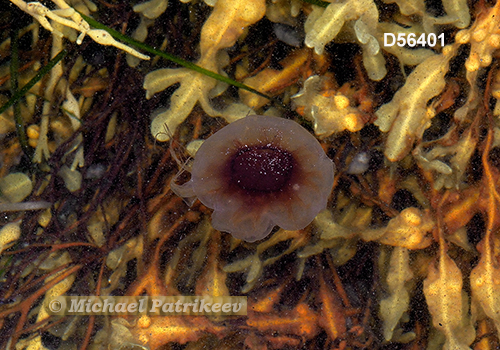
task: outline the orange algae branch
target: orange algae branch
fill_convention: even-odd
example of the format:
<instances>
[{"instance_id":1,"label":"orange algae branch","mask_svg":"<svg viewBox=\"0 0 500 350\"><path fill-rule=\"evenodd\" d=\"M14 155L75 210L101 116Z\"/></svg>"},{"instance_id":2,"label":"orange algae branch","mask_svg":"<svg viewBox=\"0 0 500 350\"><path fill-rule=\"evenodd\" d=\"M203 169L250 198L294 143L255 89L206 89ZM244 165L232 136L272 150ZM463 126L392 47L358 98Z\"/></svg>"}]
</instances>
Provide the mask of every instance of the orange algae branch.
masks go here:
<instances>
[{"instance_id":1,"label":"orange algae branch","mask_svg":"<svg viewBox=\"0 0 500 350\"><path fill-rule=\"evenodd\" d=\"M307 305L303 303L299 303L294 309L272 314L263 314L249 311L248 316L247 325L248 325L262 332L278 332L284 334L291 334L300 336L306 339L311 339L318 334L320 330L318 326L318 315Z\"/></svg>"},{"instance_id":2,"label":"orange algae branch","mask_svg":"<svg viewBox=\"0 0 500 350\"><path fill-rule=\"evenodd\" d=\"M280 299L285 287L290 280L286 280L275 289L269 292L263 297L258 300L251 302L249 299L249 303L251 310L257 313L269 313L273 312L274 305L279 303Z\"/></svg>"},{"instance_id":3,"label":"orange algae branch","mask_svg":"<svg viewBox=\"0 0 500 350\"><path fill-rule=\"evenodd\" d=\"M137 280L129 288L126 295L135 296L140 296L144 291L148 295L152 296L159 295L179 295L179 293L172 284L165 286L165 282L160 277L160 269L159 271L161 252L161 247L169 237L170 238L186 217L182 216L172 225L166 233L162 235L155 248L154 254L149 266L143 274L139 276Z\"/></svg>"},{"instance_id":4,"label":"orange algae branch","mask_svg":"<svg viewBox=\"0 0 500 350\"><path fill-rule=\"evenodd\" d=\"M488 158L493 136L493 133L490 127L482 159L484 170L484 182L489 191L488 199L487 212L488 218L485 236L477 247L481 254L480 260L477 266L471 272L470 278L473 300L495 324L500 338L500 268L499 257L494 255L496 250L494 232L498 235L498 225L495 221L500 215L499 210L500 200L500 196L497 190L499 176L498 172L489 165Z\"/></svg>"},{"instance_id":5,"label":"orange algae branch","mask_svg":"<svg viewBox=\"0 0 500 350\"><path fill-rule=\"evenodd\" d=\"M249 299L248 316L246 323L250 327L250 332L245 340L245 344L252 348L261 348L266 343L273 348L280 348L286 345L297 348L306 340L314 338L320 331L318 323L318 313L314 311L305 303L301 302L292 309L278 311L275 306L280 304L284 289L290 280L288 279L274 289L268 292L257 300L253 299Z\"/></svg>"},{"instance_id":6,"label":"orange algae branch","mask_svg":"<svg viewBox=\"0 0 500 350\"><path fill-rule=\"evenodd\" d=\"M210 322L207 317L189 316L171 316L157 317L141 316L135 327L131 329L132 334L145 346L152 350L159 348L170 342L175 342L180 344L184 344L191 341L197 341L208 332L221 338L227 334L227 327L221 326L217 326Z\"/></svg>"},{"instance_id":7,"label":"orange algae branch","mask_svg":"<svg viewBox=\"0 0 500 350\"><path fill-rule=\"evenodd\" d=\"M265 94L272 94L281 93L287 87L293 84L299 80L309 68L308 60L314 63L321 63L321 61L316 59L317 55L312 55L312 50L306 48L295 51L283 60L278 63L284 68L280 70L270 68L266 68L254 76L244 79L243 83L248 86L252 87ZM269 100L248 91L240 89L239 94L243 102L248 106L252 108L260 108L269 102Z\"/></svg>"},{"instance_id":8,"label":"orange algae branch","mask_svg":"<svg viewBox=\"0 0 500 350\"><path fill-rule=\"evenodd\" d=\"M168 296L173 294L164 286L164 282L160 277L159 269L156 263L152 263L149 267L139 279L131 285L126 294L132 296L139 296L146 292L146 295L155 296Z\"/></svg>"},{"instance_id":9,"label":"orange algae branch","mask_svg":"<svg viewBox=\"0 0 500 350\"><path fill-rule=\"evenodd\" d=\"M479 188L473 187L463 191L454 193L449 197L455 197L461 200L455 202L450 200L449 204L446 208L443 220L450 235L466 225L478 211L478 201L480 201L480 196L481 192Z\"/></svg>"},{"instance_id":10,"label":"orange algae branch","mask_svg":"<svg viewBox=\"0 0 500 350\"><path fill-rule=\"evenodd\" d=\"M60 273L61 274L53 278L39 289L18 304L4 311L0 312L0 324L3 325L6 318L13 313L21 312L21 315L18 320L12 337L10 340L11 344L16 344L18 339L23 333L24 326L28 320L28 315L35 302L35 301L60 282L67 278L78 271L84 266L81 265L75 265Z\"/></svg>"},{"instance_id":11,"label":"orange algae branch","mask_svg":"<svg viewBox=\"0 0 500 350\"><path fill-rule=\"evenodd\" d=\"M208 244L208 254L204 271L198 280L195 289L196 295L221 296L227 296L231 294L226 284L227 274L221 267L220 262L221 249L222 245L220 232L210 227L210 241Z\"/></svg>"},{"instance_id":12,"label":"orange algae branch","mask_svg":"<svg viewBox=\"0 0 500 350\"><path fill-rule=\"evenodd\" d=\"M218 326L213 323L206 317L182 316L160 316L150 317L145 315L140 317L129 329L131 335L134 341L153 350L160 348L170 342L182 344L189 342L198 340L209 333L221 338L225 337L229 331L229 328L225 326ZM171 296L180 294L173 282L174 275L171 266L166 266L165 277L161 279L160 262L162 247L166 242L185 220L186 216L182 216L172 225L166 233L162 235L154 248L154 252L149 266L144 273L140 273L136 282L130 286L126 294L138 296L143 294L150 295L164 295ZM207 270L212 270L216 267L211 264L207 266ZM217 259L209 259L213 264ZM215 250L211 252L216 253L219 251ZM223 294L228 296L228 292Z\"/></svg>"},{"instance_id":13,"label":"orange algae branch","mask_svg":"<svg viewBox=\"0 0 500 350\"><path fill-rule=\"evenodd\" d=\"M262 332L267 342L271 344L291 344L294 336L299 336L302 342L312 339L320 333L322 328L327 334L330 342L338 342L342 344L346 342L346 321L347 309L343 306L339 295L343 290L340 282L335 281L335 288L325 281L326 272L318 271L319 279L319 288L315 293L315 308L311 307L306 301L302 300L291 309L284 309L279 306L287 281L285 281L274 289L261 297L257 300L249 301L249 308L247 324L255 331ZM254 341L251 333L245 342ZM349 302L346 298L343 302L349 307ZM275 340L275 336L281 337L279 341ZM339 279L334 270L334 278ZM300 342L294 345L299 347ZM317 256L317 261L321 260Z\"/></svg>"},{"instance_id":14,"label":"orange algae branch","mask_svg":"<svg viewBox=\"0 0 500 350\"><path fill-rule=\"evenodd\" d=\"M321 272L319 282L320 284L318 296L321 305L320 310L321 317L319 319L319 324L326 332L332 341L333 340L343 337L346 331L346 321L344 315L343 308L339 299L332 290L326 283Z\"/></svg>"}]
</instances>

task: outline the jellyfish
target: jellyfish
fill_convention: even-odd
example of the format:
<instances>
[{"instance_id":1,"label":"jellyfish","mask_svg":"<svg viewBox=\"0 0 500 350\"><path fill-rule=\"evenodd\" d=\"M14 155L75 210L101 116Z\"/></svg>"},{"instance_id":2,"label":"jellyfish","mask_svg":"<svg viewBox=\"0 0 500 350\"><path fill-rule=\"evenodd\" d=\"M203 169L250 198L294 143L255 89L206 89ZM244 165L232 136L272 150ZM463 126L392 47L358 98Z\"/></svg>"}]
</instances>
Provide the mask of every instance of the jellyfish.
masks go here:
<instances>
[{"instance_id":1,"label":"jellyfish","mask_svg":"<svg viewBox=\"0 0 500 350\"><path fill-rule=\"evenodd\" d=\"M309 225L319 212L325 208L333 186L334 176L334 164L327 156L316 138L296 122L288 119L254 115L240 119L226 126L207 139L197 151L191 170L191 179L183 185L171 184L172 191L183 197L195 196L207 207L213 209L212 226L217 230L230 233L235 237L250 242L265 238L276 225L286 230L300 230Z\"/></svg>"}]
</instances>

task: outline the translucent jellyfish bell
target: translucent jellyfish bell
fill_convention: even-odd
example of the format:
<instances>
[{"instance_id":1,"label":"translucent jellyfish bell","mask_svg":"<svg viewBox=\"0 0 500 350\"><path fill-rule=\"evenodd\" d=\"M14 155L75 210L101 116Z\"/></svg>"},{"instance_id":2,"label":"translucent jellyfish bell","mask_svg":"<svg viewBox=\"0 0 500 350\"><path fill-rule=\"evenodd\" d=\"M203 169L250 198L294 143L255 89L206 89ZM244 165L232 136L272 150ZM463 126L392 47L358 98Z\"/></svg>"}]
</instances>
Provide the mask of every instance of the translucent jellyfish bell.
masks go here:
<instances>
[{"instance_id":1,"label":"translucent jellyfish bell","mask_svg":"<svg viewBox=\"0 0 500 350\"><path fill-rule=\"evenodd\" d=\"M191 173L191 180L183 186L172 185L172 189L178 194L184 196L191 192L206 206L213 209L212 224L215 229L231 233L234 237L251 242L261 239L268 235L276 224L285 230L297 230L305 228L326 205L333 186L334 174L334 164L326 155L317 140L305 129L294 121L276 117L258 116L248 116L226 126L206 140L197 151Z\"/></svg>"}]
</instances>

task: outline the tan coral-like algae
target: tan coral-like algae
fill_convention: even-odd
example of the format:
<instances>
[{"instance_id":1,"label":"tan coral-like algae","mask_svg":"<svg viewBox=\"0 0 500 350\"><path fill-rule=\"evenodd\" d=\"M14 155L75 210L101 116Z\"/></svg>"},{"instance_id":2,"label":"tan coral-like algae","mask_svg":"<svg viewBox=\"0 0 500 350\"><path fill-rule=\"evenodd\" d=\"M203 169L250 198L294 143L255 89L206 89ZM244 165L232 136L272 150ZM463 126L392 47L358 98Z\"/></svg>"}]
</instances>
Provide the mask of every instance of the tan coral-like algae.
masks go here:
<instances>
[{"instance_id":1,"label":"tan coral-like algae","mask_svg":"<svg viewBox=\"0 0 500 350\"><path fill-rule=\"evenodd\" d=\"M216 81L211 78L199 73L196 74L186 68L174 70L170 69L158 70L147 75L144 86L149 96L178 82L182 85L172 98L169 110L154 117L151 127L151 134L160 141L169 141L169 133L173 132L191 111L195 104L199 102L207 114L214 116L221 115L221 112L216 111L211 105L209 99L209 92L216 87ZM217 63L225 61L219 56L219 51L233 45L245 28L259 20L264 14L264 1L251 2L239 1L219 0L216 5L211 15L202 28L200 47L201 59L196 63L201 67L211 71L218 72L222 67Z\"/></svg>"}]
</instances>

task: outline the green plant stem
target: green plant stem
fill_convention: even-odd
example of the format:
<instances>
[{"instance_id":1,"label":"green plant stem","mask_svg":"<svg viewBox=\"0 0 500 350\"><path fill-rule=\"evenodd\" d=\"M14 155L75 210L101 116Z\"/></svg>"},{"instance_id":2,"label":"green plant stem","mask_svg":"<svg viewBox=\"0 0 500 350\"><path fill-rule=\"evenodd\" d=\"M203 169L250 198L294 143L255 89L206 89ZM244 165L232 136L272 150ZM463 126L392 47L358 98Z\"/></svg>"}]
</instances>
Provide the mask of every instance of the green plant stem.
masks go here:
<instances>
[{"instance_id":1,"label":"green plant stem","mask_svg":"<svg viewBox=\"0 0 500 350\"><path fill-rule=\"evenodd\" d=\"M165 52L163 52L141 42L135 40L116 31L81 13L80 14L83 19L89 23L94 28L105 30L114 38L128 44L133 47L140 49L149 53L163 58L187 68L228 84L248 91L270 100L280 105L281 107L286 108L279 100L262 93L246 85L201 67L195 64Z\"/></svg>"},{"instance_id":2,"label":"green plant stem","mask_svg":"<svg viewBox=\"0 0 500 350\"><path fill-rule=\"evenodd\" d=\"M301 0L304 2L319 6L325 8L329 5L331 4L328 2L323 1L319 0Z\"/></svg>"},{"instance_id":3,"label":"green plant stem","mask_svg":"<svg viewBox=\"0 0 500 350\"><path fill-rule=\"evenodd\" d=\"M11 54L10 75L10 79L11 93L14 97L18 92L18 81L19 59L18 37L19 33L19 29L17 25L13 23L11 30ZM15 124L16 131L18 138L19 142L24 153L31 159L31 150L29 147L25 128L21 113L21 106L18 99L13 102L13 109Z\"/></svg>"},{"instance_id":4,"label":"green plant stem","mask_svg":"<svg viewBox=\"0 0 500 350\"><path fill-rule=\"evenodd\" d=\"M63 50L57 54L52 60L50 60L48 64L39 70L37 74L24 86L13 95L4 105L0 107L0 114L4 112L8 108L18 101L39 81L60 61L66 56L67 52L66 50Z\"/></svg>"}]
</instances>

